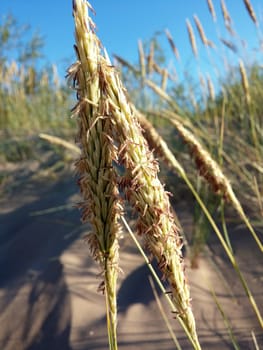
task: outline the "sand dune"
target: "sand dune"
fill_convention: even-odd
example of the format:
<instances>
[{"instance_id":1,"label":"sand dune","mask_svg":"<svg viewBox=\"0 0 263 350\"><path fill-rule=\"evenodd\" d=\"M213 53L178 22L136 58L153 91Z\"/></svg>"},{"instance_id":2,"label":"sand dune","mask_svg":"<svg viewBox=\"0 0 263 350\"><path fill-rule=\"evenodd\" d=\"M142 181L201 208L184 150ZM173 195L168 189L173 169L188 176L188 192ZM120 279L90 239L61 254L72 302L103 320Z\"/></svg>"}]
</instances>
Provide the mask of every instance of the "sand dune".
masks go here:
<instances>
[{"instance_id":1,"label":"sand dune","mask_svg":"<svg viewBox=\"0 0 263 350\"><path fill-rule=\"evenodd\" d=\"M7 350L61 350L107 349L107 339L105 321L104 297L96 292L99 284L98 268L89 255L88 248L81 238L87 228L80 224L79 213L73 206L77 199L78 190L74 183L72 172L68 172L58 179L52 180L48 176L32 179L33 171L22 173L18 171L14 177L16 181L12 190L5 192L0 201L0 327L0 349ZM256 319L238 280L215 239L211 246L200 257L198 269L191 269L186 258L188 280L191 286L192 304L197 321L199 336L203 349L233 349L227 329L211 295L211 290L215 292L233 327L233 331L241 349L254 349L251 334L252 329L263 347L263 339ZM149 272L142 258L137 252L128 234L124 232L121 242L121 267L124 273L120 275L118 296L119 308L119 318L118 327L119 349L168 350L175 348L157 306L148 280ZM240 264L259 305L263 304L262 287L262 261L251 238L243 230L233 230L233 242ZM161 297L165 309L173 325L177 336L183 349L192 349L178 323ZM189 212L179 210L178 215L183 219L186 230L191 230L191 217ZM60 206L59 211L34 215L38 211Z\"/></svg>"}]
</instances>

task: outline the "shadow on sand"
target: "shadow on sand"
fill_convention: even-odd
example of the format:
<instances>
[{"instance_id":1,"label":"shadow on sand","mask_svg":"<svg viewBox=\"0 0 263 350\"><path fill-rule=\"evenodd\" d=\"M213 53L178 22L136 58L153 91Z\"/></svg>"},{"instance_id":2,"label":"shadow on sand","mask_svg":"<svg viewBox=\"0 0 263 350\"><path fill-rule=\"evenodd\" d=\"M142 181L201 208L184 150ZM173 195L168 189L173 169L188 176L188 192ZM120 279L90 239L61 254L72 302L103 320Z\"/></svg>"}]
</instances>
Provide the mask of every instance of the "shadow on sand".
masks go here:
<instances>
[{"instance_id":1,"label":"shadow on sand","mask_svg":"<svg viewBox=\"0 0 263 350\"><path fill-rule=\"evenodd\" d=\"M19 206L14 210L0 216L0 225L1 229L0 238L0 318L1 329L0 336L0 348L7 350L55 350L60 349L71 350L69 339L71 327L71 304L70 297L64 276L63 266L59 259L61 255L79 236L81 231L72 228L80 227L78 210L63 211L43 216L30 216L32 212L66 203L69 197L78 190L72 184L65 181L46 188L31 189L33 195L35 190L39 197L27 204ZM18 193L13 194L10 205L16 200L23 202L23 189Z\"/></svg>"}]
</instances>

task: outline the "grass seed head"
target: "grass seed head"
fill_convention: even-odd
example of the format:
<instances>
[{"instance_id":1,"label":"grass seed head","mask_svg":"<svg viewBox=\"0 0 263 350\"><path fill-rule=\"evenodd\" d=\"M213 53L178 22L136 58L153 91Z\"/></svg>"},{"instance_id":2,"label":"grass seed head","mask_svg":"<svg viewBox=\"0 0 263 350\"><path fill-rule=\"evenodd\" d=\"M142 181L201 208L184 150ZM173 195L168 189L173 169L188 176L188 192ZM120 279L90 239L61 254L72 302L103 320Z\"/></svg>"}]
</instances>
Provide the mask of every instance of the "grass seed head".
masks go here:
<instances>
[{"instance_id":1,"label":"grass seed head","mask_svg":"<svg viewBox=\"0 0 263 350\"><path fill-rule=\"evenodd\" d=\"M211 40L208 40L206 36L202 25L197 15L194 15L194 20L198 31L201 39L202 43L206 46L214 47L215 46Z\"/></svg>"},{"instance_id":2,"label":"grass seed head","mask_svg":"<svg viewBox=\"0 0 263 350\"><path fill-rule=\"evenodd\" d=\"M222 14L225 22L226 23L230 24L232 21L229 13L225 3L224 0L221 0L220 2Z\"/></svg>"},{"instance_id":3,"label":"grass seed head","mask_svg":"<svg viewBox=\"0 0 263 350\"><path fill-rule=\"evenodd\" d=\"M232 20L225 3L224 0L221 0L220 5L221 3L221 9L224 20L225 26L229 33L233 36L235 35L235 33L232 26Z\"/></svg>"},{"instance_id":4,"label":"grass seed head","mask_svg":"<svg viewBox=\"0 0 263 350\"><path fill-rule=\"evenodd\" d=\"M153 72L154 56L154 43L155 42L151 41L150 46L150 51L147 57L147 71L149 75Z\"/></svg>"},{"instance_id":5,"label":"grass seed head","mask_svg":"<svg viewBox=\"0 0 263 350\"><path fill-rule=\"evenodd\" d=\"M94 31L96 27L88 14L88 9L92 8L85 0L73 0L73 14L75 22L75 33L77 61L68 70L68 79L73 83L73 87L76 91L78 103L74 108L74 114L77 118L79 127L77 141L80 146L81 154L75 165L79 177L78 182L83 199L79 206L82 212L82 221L91 223L92 230L86 238L93 256L99 263L102 269L103 280L100 289L105 290L106 295L109 325L112 342L116 343L117 314L116 293L118 270L118 237L120 233L120 226L118 221L122 211L117 184L117 175L112 163L116 160L116 148L113 142L113 127L109 113L109 108L105 94L105 83L100 64L105 64L105 60L101 55L101 44Z\"/></svg>"},{"instance_id":6,"label":"grass seed head","mask_svg":"<svg viewBox=\"0 0 263 350\"><path fill-rule=\"evenodd\" d=\"M177 60L181 59L180 58L179 52L175 44L171 34L167 28L165 31L165 33L171 48Z\"/></svg>"},{"instance_id":7,"label":"grass seed head","mask_svg":"<svg viewBox=\"0 0 263 350\"><path fill-rule=\"evenodd\" d=\"M207 75L207 83L209 94L209 96L212 101L215 101L215 92L213 83L209 75Z\"/></svg>"},{"instance_id":8,"label":"grass seed head","mask_svg":"<svg viewBox=\"0 0 263 350\"><path fill-rule=\"evenodd\" d=\"M239 65L239 69L241 77L243 90L245 94L246 102L249 105L251 101L251 99L249 89L249 83L247 77L246 70L243 62L240 58Z\"/></svg>"},{"instance_id":9,"label":"grass seed head","mask_svg":"<svg viewBox=\"0 0 263 350\"><path fill-rule=\"evenodd\" d=\"M185 276L181 250L182 246L182 240L175 222L170 205L169 197L158 177L159 166L149 148L133 109L127 99L126 92L116 71L111 64L106 52L102 52L100 43L94 31L94 24L87 15L87 9L84 0L74 0L74 15L76 26L76 47L78 61L69 70L69 75L77 91L78 102L74 113L78 115L79 127L78 140L81 146L81 155L76 165L79 175L79 184L83 197L83 201L80 205L82 209L82 217L84 221L89 220L93 227L93 233L87 237L94 257L102 263L104 275L105 289L110 298L112 317L115 321L116 311L116 304L113 297L116 290L118 243L117 239L118 229L118 217L120 213L120 206L118 189L116 185L116 174L112 164L113 160L123 165L125 173L120 178L119 184L125 193L125 197L131 204L138 214L138 233L143 236L150 253L155 256L163 274L170 284L174 302L180 317L195 344L196 348L200 349L195 327L195 322L190 303L190 295ZM145 63L141 49L141 63L141 69Z\"/></svg>"},{"instance_id":10,"label":"grass seed head","mask_svg":"<svg viewBox=\"0 0 263 350\"><path fill-rule=\"evenodd\" d=\"M199 56L198 55L198 52L196 42L194 33L193 29L189 20L187 19L186 21L187 29L189 37L189 39L192 49L193 52L195 57Z\"/></svg>"},{"instance_id":11,"label":"grass seed head","mask_svg":"<svg viewBox=\"0 0 263 350\"><path fill-rule=\"evenodd\" d=\"M120 185L124 191L126 200L130 202L134 209L138 214L139 218L137 223L138 233L144 237L145 244L151 254L155 257L164 276L169 281L173 294L174 302L179 312L180 316L196 344L198 343L195 327L195 323L190 304L190 299L189 290L185 280L184 270L181 253L182 243L171 209L168 195L160 181L157 174L159 169L157 161L154 159L153 154L149 149L146 141L142 134L141 128L135 115L133 108L128 101L123 87L118 75L114 69L110 69L105 65L101 65L105 81L105 93L108 99L111 117L116 128L116 141L119 146L119 162L124 166L125 172L120 181Z\"/></svg>"},{"instance_id":12,"label":"grass seed head","mask_svg":"<svg viewBox=\"0 0 263 350\"><path fill-rule=\"evenodd\" d=\"M248 13L253 22L257 25L257 18L252 5L250 1L248 0L243 0Z\"/></svg>"},{"instance_id":13,"label":"grass seed head","mask_svg":"<svg viewBox=\"0 0 263 350\"><path fill-rule=\"evenodd\" d=\"M207 0L207 4L208 4L209 11L212 17L214 22L216 21L216 14L213 4L212 0Z\"/></svg>"},{"instance_id":14,"label":"grass seed head","mask_svg":"<svg viewBox=\"0 0 263 350\"><path fill-rule=\"evenodd\" d=\"M235 53L237 53L238 50L236 45L232 42L230 42L230 41L223 38L220 38L220 41L228 48Z\"/></svg>"},{"instance_id":15,"label":"grass seed head","mask_svg":"<svg viewBox=\"0 0 263 350\"><path fill-rule=\"evenodd\" d=\"M141 78L144 79L146 75L146 70L145 57L143 45L140 39L138 42L138 47L140 63L141 73Z\"/></svg>"},{"instance_id":16,"label":"grass seed head","mask_svg":"<svg viewBox=\"0 0 263 350\"><path fill-rule=\"evenodd\" d=\"M231 186L227 178L223 173L218 164L214 161L210 155L201 144L193 134L193 133L188 130L178 121L174 119L171 119L172 124L174 125L185 143L189 146L190 150L200 174L211 186L216 194L221 194L226 200L233 201L232 195L233 191Z\"/></svg>"}]
</instances>

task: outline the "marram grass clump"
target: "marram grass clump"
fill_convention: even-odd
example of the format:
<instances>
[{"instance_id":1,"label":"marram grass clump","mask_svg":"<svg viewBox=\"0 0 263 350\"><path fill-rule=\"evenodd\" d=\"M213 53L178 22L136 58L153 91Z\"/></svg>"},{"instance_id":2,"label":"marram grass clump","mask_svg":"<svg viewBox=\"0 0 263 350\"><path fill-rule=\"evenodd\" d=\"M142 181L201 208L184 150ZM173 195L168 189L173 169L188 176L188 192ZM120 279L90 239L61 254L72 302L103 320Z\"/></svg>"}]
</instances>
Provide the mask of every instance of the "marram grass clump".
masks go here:
<instances>
[{"instance_id":1,"label":"marram grass clump","mask_svg":"<svg viewBox=\"0 0 263 350\"><path fill-rule=\"evenodd\" d=\"M92 225L92 231L87 238L93 257L101 264L103 279L101 286L105 289L106 297L110 349L117 349L116 321L116 285L118 270L118 237L120 229L118 220L122 211L119 187L125 194L125 199L129 201L138 214L138 233L143 236L146 246L151 254L157 261L160 269L170 285L171 296L178 313L178 317L195 349L200 349L195 327L195 322L190 303L189 289L186 282L181 251L182 241L171 210L168 193L164 189L158 178L158 164L149 148L146 140L143 136L133 108L128 102L125 91L119 77L95 33L95 26L88 14L88 9L90 5L83 0L74 0L73 5L73 11L75 22L75 28L77 61L69 68L68 73L69 78L77 92L78 103L73 109L73 114L77 117L79 128L77 139L81 150L80 158L76 163L76 169L79 175L78 183L84 200L80 205L83 221L89 221ZM117 175L114 164L120 163L124 168L124 175Z\"/></svg>"}]
</instances>

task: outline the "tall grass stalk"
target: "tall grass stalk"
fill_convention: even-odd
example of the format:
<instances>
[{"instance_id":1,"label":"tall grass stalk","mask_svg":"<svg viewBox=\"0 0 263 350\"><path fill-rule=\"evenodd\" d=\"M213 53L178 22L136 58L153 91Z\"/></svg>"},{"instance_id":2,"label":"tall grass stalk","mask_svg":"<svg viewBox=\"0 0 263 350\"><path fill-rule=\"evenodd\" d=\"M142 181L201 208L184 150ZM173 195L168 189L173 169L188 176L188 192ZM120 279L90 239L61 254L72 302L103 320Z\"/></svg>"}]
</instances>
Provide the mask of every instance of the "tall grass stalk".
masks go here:
<instances>
[{"instance_id":1,"label":"tall grass stalk","mask_svg":"<svg viewBox=\"0 0 263 350\"><path fill-rule=\"evenodd\" d=\"M138 213L139 217L138 224L138 233L144 237L145 243L148 249L157 260L159 267L170 284L173 300L179 313L178 317L182 320L195 345L196 350L200 348L195 328L195 323L190 304L189 294L189 290L185 280L183 269L181 251L182 244L178 229L175 224L170 205L168 196L159 180L157 176L158 166L151 153L148 148L146 141L142 135L140 127L134 115L132 108L127 100L121 83L116 73L111 67L109 59L107 65L103 66L103 79L105 83L105 89L109 98L109 103L111 115L115 122L119 146L119 160L126 170L120 184L124 190L126 198Z\"/></svg>"},{"instance_id":2,"label":"tall grass stalk","mask_svg":"<svg viewBox=\"0 0 263 350\"><path fill-rule=\"evenodd\" d=\"M212 0L207 0L207 3L209 11L212 17L214 22L215 22L217 18L216 19L216 14Z\"/></svg>"},{"instance_id":3,"label":"tall grass stalk","mask_svg":"<svg viewBox=\"0 0 263 350\"><path fill-rule=\"evenodd\" d=\"M121 82L107 55L106 50L102 51L101 44L94 31L95 26L88 14L87 3L83 0L74 0L73 5L73 11L75 22L75 29L77 62L69 68L68 74L77 92L78 102L72 113L78 117L79 126L78 141L81 147L81 157L76 163L76 168L79 175L79 184L84 200L80 205L83 221L89 220L92 224L93 230L87 237L92 254L102 267L103 279L101 289L105 290L106 296L109 341L110 349L117 349L117 339L116 286L118 267L118 239L119 229L118 220L121 208L117 185L117 176L113 166L113 162L119 162L124 168L124 174L118 182L125 194L125 199L129 201L138 214L138 233L143 236L147 249L156 259L160 269L170 285L173 302L176 308L180 320L193 344L195 349L201 349L199 343L195 327L195 322L190 303L189 289L185 279L181 250L182 246L182 241L171 210L168 195L158 178L158 164L149 150L131 106L128 102Z\"/></svg>"},{"instance_id":4,"label":"tall grass stalk","mask_svg":"<svg viewBox=\"0 0 263 350\"><path fill-rule=\"evenodd\" d=\"M111 138L113 125L111 120L107 115L107 105L100 76L100 44L92 29L94 25L88 15L86 2L82 0L74 0L73 5L73 12L75 23L75 32L77 61L68 70L68 77L76 90L78 101L72 112L78 119L79 130L77 138L81 151L80 157L76 164L76 169L79 175L78 181L83 198L83 202L78 205L82 211L82 222L90 221L92 225L92 231L86 236L92 254L101 266L103 279L99 289L105 293L109 342L109 346L111 350L117 349L117 313L116 294L118 270L118 239L120 228L118 221L121 210L121 202L118 196L117 175L113 167L113 162L116 158L116 150Z\"/></svg>"},{"instance_id":5,"label":"tall grass stalk","mask_svg":"<svg viewBox=\"0 0 263 350\"><path fill-rule=\"evenodd\" d=\"M257 25L258 24L256 15L252 5L250 1L248 0L243 0L246 7L248 13L253 22Z\"/></svg>"},{"instance_id":6,"label":"tall grass stalk","mask_svg":"<svg viewBox=\"0 0 263 350\"><path fill-rule=\"evenodd\" d=\"M226 28L231 35L234 35L234 32L232 26L232 20L227 8L224 0L222 0L220 1L221 9L225 25Z\"/></svg>"},{"instance_id":7,"label":"tall grass stalk","mask_svg":"<svg viewBox=\"0 0 263 350\"><path fill-rule=\"evenodd\" d=\"M215 192L221 194L225 199L231 203L241 218L245 223L258 246L262 253L263 249L263 246L259 238L251 224L234 192L230 183L226 176L223 173L218 165L200 143L192 133L188 130L179 122L175 118L173 119L168 118L170 121L176 128L183 139L190 148L195 159L196 165L200 173L207 181L213 188Z\"/></svg>"},{"instance_id":8,"label":"tall grass stalk","mask_svg":"<svg viewBox=\"0 0 263 350\"><path fill-rule=\"evenodd\" d=\"M225 237L225 241L226 241L233 255L233 250L230 239L228 232L226 221L225 214L225 203L223 199L221 199L220 204L221 220L223 232Z\"/></svg>"},{"instance_id":9,"label":"tall grass stalk","mask_svg":"<svg viewBox=\"0 0 263 350\"><path fill-rule=\"evenodd\" d=\"M160 279L152 266L150 261L133 232L132 231L124 217L122 217L122 220L126 228L134 242L140 253L144 259L153 277L165 298L173 313L177 315L178 314L178 310L172 299L170 297L163 285ZM178 319L182 327L188 336L189 340L191 341L194 348L194 349L198 348L195 341L189 332L188 328L180 317L178 317ZM180 348L180 345L177 340L175 341L176 345L176 346Z\"/></svg>"},{"instance_id":10,"label":"tall grass stalk","mask_svg":"<svg viewBox=\"0 0 263 350\"><path fill-rule=\"evenodd\" d=\"M234 254L233 253L231 247L225 240L217 225L211 215L209 210L195 189L183 167L177 160L172 153L166 143L151 125L149 121L145 122L143 116L139 113L139 119L143 121L143 124L145 128L145 135L148 141L152 148L156 150L158 155L161 155L162 158L166 160L169 165L181 176L196 199L202 210L207 218L218 238L240 280L245 292L258 319L260 326L263 327L263 320L260 311L247 283L239 267ZM248 222L249 226L251 224Z\"/></svg>"},{"instance_id":11,"label":"tall grass stalk","mask_svg":"<svg viewBox=\"0 0 263 350\"><path fill-rule=\"evenodd\" d=\"M154 44L152 41L150 45L150 50L148 55L147 58L147 71L150 76L153 72L154 57L154 53L155 49Z\"/></svg>"},{"instance_id":12,"label":"tall grass stalk","mask_svg":"<svg viewBox=\"0 0 263 350\"><path fill-rule=\"evenodd\" d=\"M146 71L145 56L142 42L141 41L141 40L138 41L138 46L140 61L141 75L142 79L144 79L146 74Z\"/></svg>"},{"instance_id":13,"label":"tall grass stalk","mask_svg":"<svg viewBox=\"0 0 263 350\"><path fill-rule=\"evenodd\" d=\"M206 46L214 47L215 46L211 40L208 40L208 39L205 33L202 25L197 15L194 15L194 19L197 29L199 33L199 35L203 44Z\"/></svg>"},{"instance_id":14,"label":"tall grass stalk","mask_svg":"<svg viewBox=\"0 0 263 350\"><path fill-rule=\"evenodd\" d=\"M255 117L251 107L251 97L249 84L247 76L245 67L243 62L240 58L239 63L239 69L241 77L243 90L245 95L246 104L247 112L249 116L250 124L251 135L252 143L254 144L256 152L259 153L260 146L259 141L257 135L255 121ZM258 158L260 161L260 156L258 153Z\"/></svg>"},{"instance_id":15,"label":"tall grass stalk","mask_svg":"<svg viewBox=\"0 0 263 350\"><path fill-rule=\"evenodd\" d=\"M169 30L167 29L166 28L165 33L171 48L177 60L181 59L180 58L179 52L178 49L175 44L171 34Z\"/></svg>"},{"instance_id":16,"label":"tall grass stalk","mask_svg":"<svg viewBox=\"0 0 263 350\"><path fill-rule=\"evenodd\" d=\"M149 276L149 281L154 295L155 299L161 315L162 315L164 321L172 339L175 345L178 350L182 350L182 349L173 330L172 326L167 316L163 307L160 299L155 286L152 278L150 277Z\"/></svg>"},{"instance_id":17,"label":"tall grass stalk","mask_svg":"<svg viewBox=\"0 0 263 350\"><path fill-rule=\"evenodd\" d=\"M214 291L212 291L212 294L213 298L224 321L224 323L229 334L233 347L236 350L240 350L240 348L235 337L233 332L232 329L230 322L226 314L223 309L223 308L218 299Z\"/></svg>"},{"instance_id":18,"label":"tall grass stalk","mask_svg":"<svg viewBox=\"0 0 263 350\"><path fill-rule=\"evenodd\" d=\"M263 251L263 246L259 238L251 224L242 207L240 202L237 198L228 179L223 173L218 165L204 148L193 134L183 126L183 123L176 118L183 119L175 113L169 113L172 115L168 117L165 113L161 113L162 117L170 121L176 128L182 138L190 148L198 169L200 173L207 181L211 185L215 192L220 194L231 203L246 225L261 251ZM171 97L162 89L152 82L147 80L146 83L150 87L161 97L167 100L172 107L176 106Z\"/></svg>"},{"instance_id":19,"label":"tall grass stalk","mask_svg":"<svg viewBox=\"0 0 263 350\"><path fill-rule=\"evenodd\" d=\"M39 135L40 138L45 140L53 144L59 145L72 151L78 154L80 154L81 153L80 148L76 146L70 142L67 141L59 137L50 135L49 134L41 133Z\"/></svg>"},{"instance_id":20,"label":"tall grass stalk","mask_svg":"<svg viewBox=\"0 0 263 350\"><path fill-rule=\"evenodd\" d=\"M256 337L254 331L251 331L252 338L255 348L255 350L260 350Z\"/></svg>"},{"instance_id":21,"label":"tall grass stalk","mask_svg":"<svg viewBox=\"0 0 263 350\"><path fill-rule=\"evenodd\" d=\"M196 191L191 182L184 171L180 174L198 202L203 211L210 223L228 257L238 276L244 289L254 311L256 315L260 325L263 329L263 320L260 312L256 302L252 293L251 292L249 287L237 263L236 259L228 245L225 241L220 231L210 213L208 209ZM177 161L173 164L177 165Z\"/></svg>"},{"instance_id":22,"label":"tall grass stalk","mask_svg":"<svg viewBox=\"0 0 263 350\"><path fill-rule=\"evenodd\" d=\"M192 48L193 53L195 57L198 57L198 50L197 48L196 41L193 29L191 24L189 20L187 18L186 23L187 29L190 43Z\"/></svg>"}]
</instances>

